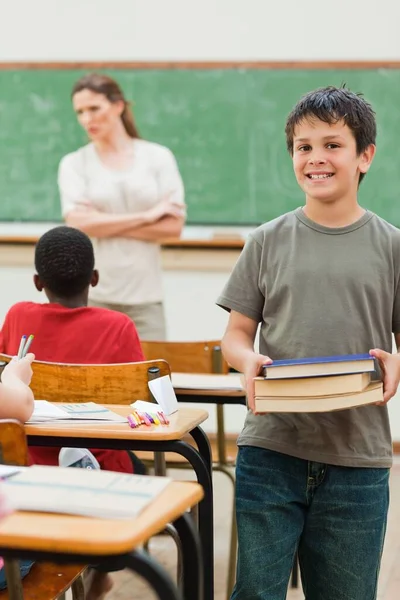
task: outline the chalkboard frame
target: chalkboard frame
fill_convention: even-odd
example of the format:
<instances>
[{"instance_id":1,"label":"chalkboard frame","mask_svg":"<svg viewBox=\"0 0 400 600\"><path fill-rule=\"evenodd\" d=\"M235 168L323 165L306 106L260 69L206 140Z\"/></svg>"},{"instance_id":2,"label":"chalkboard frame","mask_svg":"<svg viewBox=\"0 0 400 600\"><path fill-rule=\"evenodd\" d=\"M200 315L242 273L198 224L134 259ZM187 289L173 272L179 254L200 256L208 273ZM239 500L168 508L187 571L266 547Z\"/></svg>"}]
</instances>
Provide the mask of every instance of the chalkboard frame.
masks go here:
<instances>
[{"instance_id":1,"label":"chalkboard frame","mask_svg":"<svg viewBox=\"0 0 400 600\"><path fill-rule=\"evenodd\" d=\"M400 69L400 61L387 60L385 61L150 61L116 61L44 62L0 62L0 70L44 70L99 69L168 69L238 69L242 68L249 69L300 69L331 70L339 69L360 70L381 69Z\"/></svg>"}]
</instances>

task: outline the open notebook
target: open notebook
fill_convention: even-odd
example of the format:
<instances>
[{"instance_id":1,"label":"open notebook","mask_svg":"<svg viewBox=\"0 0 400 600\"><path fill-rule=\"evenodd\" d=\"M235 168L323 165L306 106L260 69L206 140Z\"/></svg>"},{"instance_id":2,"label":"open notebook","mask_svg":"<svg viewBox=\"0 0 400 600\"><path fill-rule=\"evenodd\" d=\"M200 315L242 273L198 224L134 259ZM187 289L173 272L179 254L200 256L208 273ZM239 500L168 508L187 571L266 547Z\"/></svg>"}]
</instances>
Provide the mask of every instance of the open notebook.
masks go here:
<instances>
[{"instance_id":1,"label":"open notebook","mask_svg":"<svg viewBox=\"0 0 400 600\"><path fill-rule=\"evenodd\" d=\"M104 421L122 423L127 423L127 419L108 409L101 405L92 402L82 403L68 403L56 405L44 400L35 400L34 405L34 411L32 416L27 423L32 424L47 422L61 422L73 420L82 422L90 421L103 423Z\"/></svg>"},{"instance_id":2,"label":"open notebook","mask_svg":"<svg viewBox=\"0 0 400 600\"><path fill-rule=\"evenodd\" d=\"M107 471L41 466L19 468L18 473L12 474L5 478L3 486L6 495L12 507L18 510L71 514L100 518L117 519L134 518L157 496L169 485L171 479L166 477L160 477L133 475Z\"/></svg>"}]
</instances>

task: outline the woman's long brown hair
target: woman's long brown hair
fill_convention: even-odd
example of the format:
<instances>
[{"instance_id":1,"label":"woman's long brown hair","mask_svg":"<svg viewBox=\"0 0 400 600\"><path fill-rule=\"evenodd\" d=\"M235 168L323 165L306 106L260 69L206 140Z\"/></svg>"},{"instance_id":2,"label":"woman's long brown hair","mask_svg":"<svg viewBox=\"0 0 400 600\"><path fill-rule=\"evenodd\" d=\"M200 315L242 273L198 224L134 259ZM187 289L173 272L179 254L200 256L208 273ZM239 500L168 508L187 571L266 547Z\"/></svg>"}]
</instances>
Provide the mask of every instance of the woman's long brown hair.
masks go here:
<instances>
[{"instance_id":1,"label":"woman's long brown hair","mask_svg":"<svg viewBox=\"0 0 400 600\"><path fill-rule=\"evenodd\" d=\"M121 114L121 119L127 134L133 138L140 138L138 130L135 124L132 112L128 102L126 100L120 87L116 81L110 77L102 74L92 73L84 76L77 81L73 87L71 96L73 97L77 92L87 89L95 93L102 94L112 103L120 101L124 102L124 108Z\"/></svg>"}]
</instances>

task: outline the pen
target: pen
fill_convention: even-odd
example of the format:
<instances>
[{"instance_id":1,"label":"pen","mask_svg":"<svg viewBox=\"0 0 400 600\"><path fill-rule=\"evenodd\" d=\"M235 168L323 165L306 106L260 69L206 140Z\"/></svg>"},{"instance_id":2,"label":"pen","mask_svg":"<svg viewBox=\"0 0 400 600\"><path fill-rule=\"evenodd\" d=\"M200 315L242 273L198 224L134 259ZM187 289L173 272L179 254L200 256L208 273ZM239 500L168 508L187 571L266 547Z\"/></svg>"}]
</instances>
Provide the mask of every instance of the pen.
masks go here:
<instances>
[{"instance_id":1,"label":"pen","mask_svg":"<svg viewBox=\"0 0 400 600\"><path fill-rule=\"evenodd\" d=\"M34 338L34 335L30 335L26 343L24 348L23 349L22 353L22 357L25 357L29 349Z\"/></svg>"},{"instance_id":2,"label":"pen","mask_svg":"<svg viewBox=\"0 0 400 600\"><path fill-rule=\"evenodd\" d=\"M17 356L19 360L20 359L21 359L27 335L23 335L21 338L21 339Z\"/></svg>"}]
</instances>

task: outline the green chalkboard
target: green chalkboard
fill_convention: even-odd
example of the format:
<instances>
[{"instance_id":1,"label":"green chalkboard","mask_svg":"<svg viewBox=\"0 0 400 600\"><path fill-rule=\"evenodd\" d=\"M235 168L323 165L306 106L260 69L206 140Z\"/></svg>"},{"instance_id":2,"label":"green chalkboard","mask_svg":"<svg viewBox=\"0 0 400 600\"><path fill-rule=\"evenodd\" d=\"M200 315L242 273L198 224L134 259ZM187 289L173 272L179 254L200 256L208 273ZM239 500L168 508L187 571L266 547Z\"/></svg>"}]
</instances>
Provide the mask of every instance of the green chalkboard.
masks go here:
<instances>
[{"instance_id":1,"label":"green chalkboard","mask_svg":"<svg viewBox=\"0 0 400 600\"><path fill-rule=\"evenodd\" d=\"M136 120L142 136L168 146L175 154L185 183L189 224L259 224L299 205L303 199L294 178L290 159L285 149L284 126L287 114L300 95L316 87L346 83L353 91L361 91L373 105L377 113L379 131L377 155L371 170L359 191L362 204L400 227L400 109L400 69L333 70L251 69L217 69L103 70L119 81L128 99L133 101ZM0 70L0 220L47 221L61 219L56 181L58 163L63 155L84 144L86 140L75 119L70 101L72 83L88 70L27 70Z\"/></svg>"}]
</instances>

